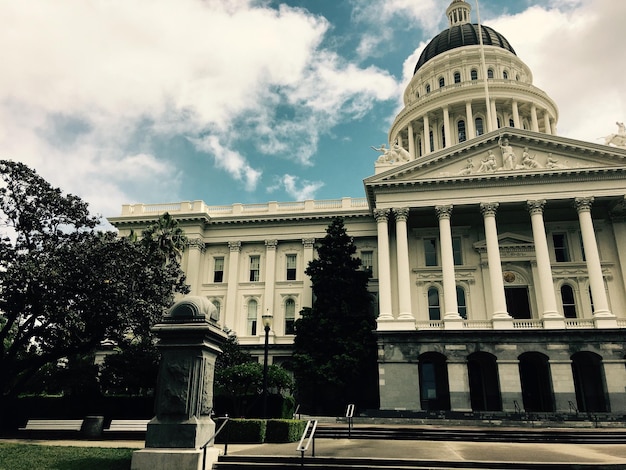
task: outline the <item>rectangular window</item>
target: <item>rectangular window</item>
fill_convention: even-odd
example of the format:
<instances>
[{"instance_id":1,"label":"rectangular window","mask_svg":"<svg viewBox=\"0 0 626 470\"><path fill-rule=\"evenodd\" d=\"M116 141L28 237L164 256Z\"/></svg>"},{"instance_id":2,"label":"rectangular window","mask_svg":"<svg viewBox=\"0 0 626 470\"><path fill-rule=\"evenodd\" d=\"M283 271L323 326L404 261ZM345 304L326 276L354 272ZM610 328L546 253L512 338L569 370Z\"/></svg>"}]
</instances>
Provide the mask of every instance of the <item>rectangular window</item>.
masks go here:
<instances>
[{"instance_id":1,"label":"rectangular window","mask_svg":"<svg viewBox=\"0 0 626 470\"><path fill-rule=\"evenodd\" d=\"M462 248L462 238L460 237L453 237L452 241L453 243L453 255L454 265L463 265Z\"/></svg>"},{"instance_id":2,"label":"rectangular window","mask_svg":"<svg viewBox=\"0 0 626 470\"><path fill-rule=\"evenodd\" d=\"M247 334L251 336L256 335L257 325L257 310L258 304L256 300L251 300L248 302L247 315L248 324L247 327Z\"/></svg>"},{"instance_id":3,"label":"rectangular window","mask_svg":"<svg viewBox=\"0 0 626 470\"><path fill-rule=\"evenodd\" d=\"M437 243L437 238L425 238L423 241L424 248L425 264L427 266L438 266Z\"/></svg>"},{"instance_id":4,"label":"rectangular window","mask_svg":"<svg viewBox=\"0 0 626 470\"><path fill-rule=\"evenodd\" d=\"M286 279L289 280L296 280L296 271L297 255L295 254L287 254L286 257Z\"/></svg>"},{"instance_id":5,"label":"rectangular window","mask_svg":"<svg viewBox=\"0 0 626 470\"><path fill-rule=\"evenodd\" d=\"M567 242L567 238L565 233L556 233L552 235L554 248L555 258L556 262L567 262L571 261L568 247Z\"/></svg>"},{"instance_id":6,"label":"rectangular window","mask_svg":"<svg viewBox=\"0 0 626 470\"><path fill-rule=\"evenodd\" d=\"M219 283L223 282L224 266L224 257L214 258L214 271L213 282L215 283Z\"/></svg>"},{"instance_id":7,"label":"rectangular window","mask_svg":"<svg viewBox=\"0 0 626 470\"><path fill-rule=\"evenodd\" d=\"M258 282L259 280L260 268L260 256L256 255L254 256L250 256L250 276L249 278L250 282Z\"/></svg>"},{"instance_id":8,"label":"rectangular window","mask_svg":"<svg viewBox=\"0 0 626 470\"><path fill-rule=\"evenodd\" d=\"M295 334L295 301L292 299L288 299L285 303L285 335L291 335Z\"/></svg>"},{"instance_id":9,"label":"rectangular window","mask_svg":"<svg viewBox=\"0 0 626 470\"><path fill-rule=\"evenodd\" d=\"M364 271L370 272L369 273L370 277L372 276L373 268L373 252L371 251L364 251L362 252L361 253L361 265Z\"/></svg>"}]
</instances>

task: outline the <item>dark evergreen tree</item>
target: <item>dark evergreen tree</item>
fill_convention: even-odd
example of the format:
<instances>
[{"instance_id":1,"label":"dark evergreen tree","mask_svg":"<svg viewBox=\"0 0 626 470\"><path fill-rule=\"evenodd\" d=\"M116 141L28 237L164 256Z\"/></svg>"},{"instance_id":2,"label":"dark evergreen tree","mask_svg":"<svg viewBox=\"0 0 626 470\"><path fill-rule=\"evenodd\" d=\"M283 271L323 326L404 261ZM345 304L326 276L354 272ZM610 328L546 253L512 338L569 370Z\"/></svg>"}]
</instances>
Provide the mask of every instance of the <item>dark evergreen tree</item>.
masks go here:
<instances>
[{"instance_id":1,"label":"dark evergreen tree","mask_svg":"<svg viewBox=\"0 0 626 470\"><path fill-rule=\"evenodd\" d=\"M327 229L327 233L317 247L318 258L310 262L305 272L311 277L314 299L312 308L303 310L295 325L296 331L293 360L298 400L305 412L333 414L341 413L349 403L354 403L358 409L374 408L378 407L377 390L377 349L375 335L375 317L372 306L373 298L367 289L369 272L361 269L361 260L355 256L356 250L353 240L347 233L342 218L335 218Z\"/></svg>"}]
</instances>

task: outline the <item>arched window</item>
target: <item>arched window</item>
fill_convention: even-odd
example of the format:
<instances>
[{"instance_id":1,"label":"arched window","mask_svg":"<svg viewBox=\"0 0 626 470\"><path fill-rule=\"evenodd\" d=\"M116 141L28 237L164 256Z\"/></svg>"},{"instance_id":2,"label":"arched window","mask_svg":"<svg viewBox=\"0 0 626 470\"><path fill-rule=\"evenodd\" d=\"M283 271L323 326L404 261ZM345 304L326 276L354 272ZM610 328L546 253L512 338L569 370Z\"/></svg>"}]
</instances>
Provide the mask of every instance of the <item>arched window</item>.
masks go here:
<instances>
[{"instance_id":1,"label":"arched window","mask_svg":"<svg viewBox=\"0 0 626 470\"><path fill-rule=\"evenodd\" d=\"M571 356L572 362L572 369L578 410L582 412L608 412L608 408L606 398L606 382L603 369L602 361L602 357L592 352L580 351Z\"/></svg>"},{"instance_id":2,"label":"arched window","mask_svg":"<svg viewBox=\"0 0 626 470\"><path fill-rule=\"evenodd\" d=\"M561 296L563 311L565 318L576 318L577 316L575 300L573 288L569 284L564 284L561 288Z\"/></svg>"},{"instance_id":3,"label":"arched window","mask_svg":"<svg viewBox=\"0 0 626 470\"><path fill-rule=\"evenodd\" d=\"M440 77L438 81L439 83L439 87L441 88L445 86L445 79L444 77Z\"/></svg>"},{"instance_id":4,"label":"arched window","mask_svg":"<svg viewBox=\"0 0 626 470\"><path fill-rule=\"evenodd\" d=\"M455 72L454 75L454 83L460 83L461 81L461 76L460 72Z\"/></svg>"},{"instance_id":5,"label":"arched window","mask_svg":"<svg viewBox=\"0 0 626 470\"><path fill-rule=\"evenodd\" d=\"M471 80L477 80L478 78L478 73L476 69L472 69L471 72Z\"/></svg>"},{"instance_id":6,"label":"arched window","mask_svg":"<svg viewBox=\"0 0 626 470\"><path fill-rule=\"evenodd\" d=\"M258 305L257 301L252 299L253 300L249 300L247 308L247 334L251 336L256 335L257 329L257 309Z\"/></svg>"},{"instance_id":7,"label":"arched window","mask_svg":"<svg viewBox=\"0 0 626 470\"><path fill-rule=\"evenodd\" d=\"M467 365L469 382L471 406L473 411L502 411L502 404L497 361L496 357L491 354L484 352L474 352L468 356Z\"/></svg>"},{"instance_id":8,"label":"arched window","mask_svg":"<svg viewBox=\"0 0 626 470\"><path fill-rule=\"evenodd\" d=\"M426 88L425 86L426 92L427 94L430 93L431 89L430 84L426 84Z\"/></svg>"},{"instance_id":9,"label":"arched window","mask_svg":"<svg viewBox=\"0 0 626 470\"><path fill-rule=\"evenodd\" d=\"M493 79L494 77L494 73L493 69L489 68L491 69L488 69L487 74L488 79Z\"/></svg>"},{"instance_id":10,"label":"arched window","mask_svg":"<svg viewBox=\"0 0 626 470\"><path fill-rule=\"evenodd\" d=\"M285 301L285 335L291 335L295 334L295 301L290 298Z\"/></svg>"},{"instance_id":11,"label":"arched window","mask_svg":"<svg viewBox=\"0 0 626 470\"><path fill-rule=\"evenodd\" d=\"M441 128L441 133L440 131L441 137L442 147L446 148L445 130L445 126L442 125Z\"/></svg>"},{"instance_id":12,"label":"arched window","mask_svg":"<svg viewBox=\"0 0 626 470\"><path fill-rule=\"evenodd\" d=\"M427 352L419 356L418 361L418 368L421 406L422 410L450 410L450 393L448 373L447 370L446 357L439 353L433 352Z\"/></svg>"},{"instance_id":13,"label":"arched window","mask_svg":"<svg viewBox=\"0 0 626 470\"><path fill-rule=\"evenodd\" d=\"M526 412L554 412L554 406L552 382L548 357L538 352L526 352L519 356L519 365L523 402L524 408Z\"/></svg>"},{"instance_id":14,"label":"arched window","mask_svg":"<svg viewBox=\"0 0 626 470\"><path fill-rule=\"evenodd\" d=\"M483 119L479 117L475 119L475 122L476 136L480 136L480 135L484 134Z\"/></svg>"},{"instance_id":15,"label":"arched window","mask_svg":"<svg viewBox=\"0 0 626 470\"><path fill-rule=\"evenodd\" d=\"M459 120L457 124L458 139L459 143L465 141L466 139L466 130L465 121L463 120Z\"/></svg>"},{"instance_id":16,"label":"arched window","mask_svg":"<svg viewBox=\"0 0 626 470\"><path fill-rule=\"evenodd\" d=\"M513 127L511 128L515 127L514 121L511 117L509 120L509 127Z\"/></svg>"},{"instance_id":17,"label":"arched window","mask_svg":"<svg viewBox=\"0 0 626 470\"><path fill-rule=\"evenodd\" d=\"M434 136L432 130L430 130L429 133L429 138L430 152L434 152Z\"/></svg>"},{"instance_id":18,"label":"arched window","mask_svg":"<svg viewBox=\"0 0 626 470\"><path fill-rule=\"evenodd\" d=\"M506 79L504 80L508 79L508 73L505 69L505 71L503 71L503 79Z\"/></svg>"},{"instance_id":19,"label":"arched window","mask_svg":"<svg viewBox=\"0 0 626 470\"><path fill-rule=\"evenodd\" d=\"M459 315L464 319L467 319L467 309L465 291L461 286L456 286L456 290L458 310Z\"/></svg>"},{"instance_id":20,"label":"arched window","mask_svg":"<svg viewBox=\"0 0 626 470\"><path fill-rule=\"evenodd\" d=\"M502 126L501 127L501 122L499 117L497 117L496 121L497 128L501 128Z\"/></svg>"},{"instance_id":21,"label":"arched window","mask_svg":"<svg viewBox=\"0 0 626 470\"><path fill-rule=\"evenodd\" d=\"M432 287L428 289L428 302L429 320L440 320L441 318L440 306L439 297L439 292L436 287Z\"/></svg>"}]
</instances>

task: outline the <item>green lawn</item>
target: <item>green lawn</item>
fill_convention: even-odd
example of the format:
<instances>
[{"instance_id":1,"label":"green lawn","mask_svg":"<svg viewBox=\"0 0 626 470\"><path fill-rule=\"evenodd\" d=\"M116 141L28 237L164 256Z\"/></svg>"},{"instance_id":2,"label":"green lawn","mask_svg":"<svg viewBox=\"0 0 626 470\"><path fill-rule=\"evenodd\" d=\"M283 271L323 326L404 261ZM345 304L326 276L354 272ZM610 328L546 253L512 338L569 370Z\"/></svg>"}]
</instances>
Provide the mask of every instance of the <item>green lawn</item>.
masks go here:
<instances>
[{"instance_id":1,"label":"green lawn","mask_svg":"<svg viewBox=\"0 0 626 470\"><path fill-rule=\"evenodd\" d=\"M132 449L102 448L88 447L68 447L6 443L0 443L0 470L90 470L94 469L111 470L130 470Z\"/></svg>"}]
</instances>

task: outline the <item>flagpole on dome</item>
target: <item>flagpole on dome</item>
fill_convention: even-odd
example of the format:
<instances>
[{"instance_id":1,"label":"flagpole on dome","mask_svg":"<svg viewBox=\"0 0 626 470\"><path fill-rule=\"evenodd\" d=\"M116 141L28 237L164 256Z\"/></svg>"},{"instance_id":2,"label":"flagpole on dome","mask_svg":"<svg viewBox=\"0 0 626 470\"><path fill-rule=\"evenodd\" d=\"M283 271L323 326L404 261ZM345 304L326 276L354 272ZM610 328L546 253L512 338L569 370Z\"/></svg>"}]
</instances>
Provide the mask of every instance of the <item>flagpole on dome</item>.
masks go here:
<instances>
[{"instance_id":1,"label":"flagpole on dome","mask_svg":"<svg viewBox=\"0 0 626 470\"><path fill-rule=\"evenodd\" d=\"M484 85L485 93L486 110L487 118L487 127L488 131L493 130L495 126L492 120L491 111L491 107L488 84L487 69L484 51L484 45L483 41L479 7L478 0L475 0L476 6L477 16L478 32L480 48L481 62Z\"/></svg>"}]
</instances>

